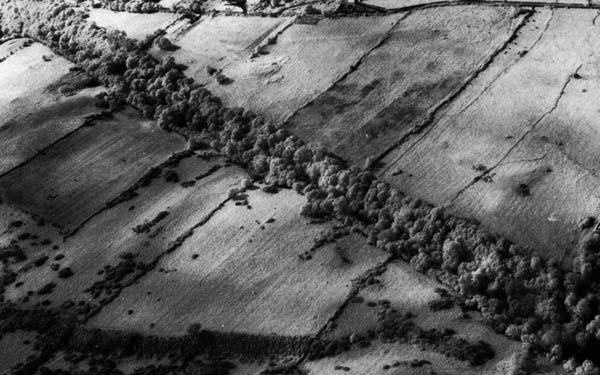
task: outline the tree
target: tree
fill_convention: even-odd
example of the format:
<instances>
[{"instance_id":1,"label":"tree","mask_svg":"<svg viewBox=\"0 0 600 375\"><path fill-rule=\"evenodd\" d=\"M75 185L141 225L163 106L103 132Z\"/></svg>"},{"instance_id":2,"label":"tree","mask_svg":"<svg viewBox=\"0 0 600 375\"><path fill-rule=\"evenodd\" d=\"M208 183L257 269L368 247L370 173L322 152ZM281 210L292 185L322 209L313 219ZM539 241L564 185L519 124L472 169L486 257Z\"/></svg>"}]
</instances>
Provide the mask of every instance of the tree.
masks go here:
<instances>
[{"instance_id":1,"label":"tree","mask_svg":"<svg viewBox=\"0 0 600 375\"><path fill-rule=\"evenodd\" d=\"M241 8L242 10L243 14L247 14L247 1L245 0L226 0L226 3L229 5L235 6Z\"/></svg>"}]
</instances>

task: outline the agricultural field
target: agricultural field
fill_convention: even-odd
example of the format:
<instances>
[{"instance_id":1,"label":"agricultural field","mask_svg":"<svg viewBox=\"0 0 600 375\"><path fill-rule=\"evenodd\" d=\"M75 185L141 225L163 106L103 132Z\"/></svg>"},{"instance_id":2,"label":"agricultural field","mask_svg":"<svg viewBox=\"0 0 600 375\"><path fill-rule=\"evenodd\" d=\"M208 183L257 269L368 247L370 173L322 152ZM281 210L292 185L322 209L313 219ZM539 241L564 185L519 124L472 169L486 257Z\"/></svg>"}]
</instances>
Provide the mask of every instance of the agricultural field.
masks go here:
<instances>
[{"instance_id":1,"label":"agricultural field","mask_svg":"<svg viewBox=\"0 0 600 375\"><path fill-rule=\"evenodd\" d=\"M146 13L138 13L118 12L105 9L91 9L89 13L90 15L89 20L99 26L111 31L115 30L125 32L129 38L141 40L160 29L166 29L181 17L174 13L160 12L148 14Z\"/></svg>"},{"instance_id":2,"label":"agricultural field","mask_svg":"<svg viewBox=\"0 0 600 375\"><path fill-rule=\"evenodd\" d=\"M74 65L66 59L56 55L47 47L27 39L13 39L0 45L0 81L2 85L0 92L0 146L3 151L0 157L0 174L4 174L21 163L34 156L37 152L61 138L82 125L85 117L101 112L95 105L95 95L104 89L95 84L91 78L80 72L70 72Z\"/></svg>"},{"instance_id":3,"label":"agricultural field","mask_svg":"<svg viewBox=\"0 0 600 375\"><path fill-rule=\"evenodd\" d=\"M0 364L0 374L8 373L9 370L17 364L26 362L28 356L29 356L35 352L32 346L33 334L29 332L21 332L17 331L17 332L5 334L0 339L0 353L2 356L2 360Z\"/></svg>"},{"instance_id":4,"label":"agricultural field","mask_svg":"<svg viewBox=\"0 0 600 375\"><path fill-rule=\"evenodd\" d=\"M373 332L381 330L383 312L393 310L401 314L410 313L413 317L409 320L422 330L437 330L450 329L457 333L454 335L473 343L483 341L490 344L495 354L493 359L474 368L466 362L441 353L439 348L425 346L418 341L410 342L384 340L376 341L366 348L357 347L348 352L330 358L307 362L305 366L311 374L332 374L341 368L347 368L349 374L375 374L394 373L421 374L435 372L474 374L480 373L495 374L504 367L508 370L513 355L519 351L519 344L493 332L483 323L478 315L473 313L463 313L444 286L428 277L419 273L403 262L391 262L382 273L375 278L376 282L365 285L350 302L325 336L339 339L353 337L353 341L359 341Z\"/></svg>"},{"instance_id":5,"label":"agricultural field","mask_svg":"<svg viewBox=\"0 0 600 375\"><path fill-rule=\"evenodd\" d=\"M21 375L345 374L600 375L600 224L599 77L598 40L600 4L578 0L446 2L423 0L307 1L252 1L244 4L221 0L52 0L0 2L0 374Z\"/></svg>"},{"instance_id":6,"label":"agricultural field","mask_svg":"<svg viewBox=\"0 0 600 375\"><path fill-rule=\"evenodd\" d=\"M247 59L238 64L228 65L222 73L233 81L228 85L221 85L213 82L209 87L229 105L243 107L265 115L275 123L281 123L299 109L311 102L346 74L371 50L387 38L388 33L404 15L392 15L381 17L321 19L316 24L295 22L279 34L273 44L267 44L262 54L253 59Z\"/></svg>"},{"instance_id":7,"label":"agricultural field","mask_svg":"<svg viewBox=\"0 0 600 375\"><path fill-rule=\"evenodd\" d=\"M290 20L283 18L239 17L217 16L209 18L202 18L195 25L190 25L184 20L167 29L167 36L178 49L171 51L162 50L157 46L152 50L152 54L157 57L168 56L173 56L177 62L188 66L186 73L198 81L207 84L215 79L215 73L209 74L208 68L223 70L228 66L238 64L249 59L257 46L266 41L270 34Z\"/></svg>"},{"instance_id":8,"label":"agricultural field","mask_svg":"<svg viewBox=\"0 0 600 375\"><path fill-rule=\"evenodd\" d=\"M112 118L95 120L33 157L27 164L0 177L0 194L4 200L21 209L36 213L50 222L56 224L66 232L72 230L145 174L149 168L163 161L171 154L185 148L185 141L180 136L159 134L154 124L139 119L130 111L115 113Z\"/></svg>"},{"instance_id":9,"label":"agricultural field","mask_svg":"<svg viewBox=\"0 0 600 375\"><path fill-rule=\"evenodd\" d=\"M592 14L582 10L556 10L538 11L530 21L530 26L521 30L507 54L499 56L462 95L437 117L430 127L398 147L383 158L382 177L404 191L435 203L448 205L457 214L479 220L487 227L519 243L543 249L548 257L562 257L565 250L573 249L579 235L578 223L587 216L594 215L598 210L596 171L598 158L591 144L597 137L597 105L591 103L595 85L595 57L586 51L596 48L591 36L596 32Z\"/></svg>"},{"instance_id":10,"label":"agricultural field","mask_svg":"<svg viewBox=\"0 0 600 375\"><path fill-rule=\"evenodd\" d=\"M134 286L126 289L121 297L103 308L102 312L91 319L90 324L101 328L137 330L150 334L182 335L190 324L198 323L211 330L284 335L313 335L320 330L343 302L350 289L352 280L385 259L385 254L376 249L365 248L365 241L353 235L311 251L315 241L327 225L306 224L299 214L304 198L293 192L283 191L274 196L258 191L249 191L246 198L252 209L229 202L187 240L179 250L162 258L153 271L149 273ZM303 260L298 256L310 251L313 259Z\"/></svg>"},{"instance_id":11,"label":"agricultural field","mask_svg":"<svg viewBox=\"0 0 600 375\"><path fill-rule=\"evenodd\" d=\"M40 294L25 298L30 305L48 298L57 306L68 300L99 300L112 297L115 291L108 276L118 272L109 270L123 268L129 258L124 254L130 254L137 264L150 264L170 248L178 239L204 220L228 198L228 190L233 186L238 186L240 180L246 176L236 168L223 166L223 161L218 159L205 160L194 155L177 163L171 163L168 168L160 169L154 179L144 179L149 185L141 184L136 189L122 195L115 202L92 217L77 231L58 243L60 248L53 250L46 264L25 271L19 278L23 284L7 290L6 297L14 301L23 300L30 290L37 291L49 283L57 284L50 295ZM135 268L121 274L121 282L125 283L131 277L136 277ZM71 268L73 275L60 281L60 269ZM181 181L167 181L167 176L174 173ZM101 282L108 279L106 286ZM89 289L96 283L95 289Z\"/></svg>"},{"instance_id":12,"label":"agricultural field","mask_svg":"<svg viewBox=\"0 0 600 375\"><path fill-rule=\"evenodd\" d=\"M432 110L462 86L495 49L509 39L516 24L522 21L522 16L516 16L512 9L471 7L468 12L462 7L428 9L404 17L388 32L388 36L382 44L363 59L357 67L309 104L297 112L284 125L303 139L323 142L327 148L349 161L362 164L367 157L376 157L424 121Z\"/></svg>"}]
</instances>

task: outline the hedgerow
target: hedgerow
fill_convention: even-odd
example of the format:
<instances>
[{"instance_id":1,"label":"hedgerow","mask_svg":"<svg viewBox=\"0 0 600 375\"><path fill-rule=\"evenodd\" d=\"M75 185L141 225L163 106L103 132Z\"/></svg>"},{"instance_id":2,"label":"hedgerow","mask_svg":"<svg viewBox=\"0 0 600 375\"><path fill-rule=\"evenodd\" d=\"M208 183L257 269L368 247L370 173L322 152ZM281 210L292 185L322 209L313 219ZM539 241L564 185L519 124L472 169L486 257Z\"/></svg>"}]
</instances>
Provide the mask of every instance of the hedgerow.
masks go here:
<instances>
[{"instance_id":1,"label":"hedgerow","mask_svg":"<svg viewBox=\"0 0 600 375\"><path fill-rule=\"evenodd\" d=\"M292 188L306 195L307 203L301 212L308 217L337 218L345 223L362 225L367 233L369 242L412 264L420 271L433 275L454 289L464 308L478 309L497 331L530 344L533 349L547 354L556 363L572 357L581 362L586 359L597 360L594 355L600 348L600 307L597 295L600 289L600 234L586 228L572 268L562 268L556 260L545 260L535 253L482 230L475 224L449 215L442 209L408 197L377 179L369 168L349 167L318 145L309 145L244 108L228 108L205 88L184 75L182 67L169 57L156 61L137 43L118 32L108 32L86 21L84 13L68 7L60 1L9 0L1 4L1 22L3 33L24 35L43 42L80 65L109 88L108 103L129 103L168 131L176 131L221 152L233 162L246 168L252 176L274 186Z\"/></svg>"},{"instance_id":2,"label":"hedgerow","mask_svg":"<svg viewBox=\"0 0 600 375\"><path fill-rule=\"evenodd\" d=\"M94 7L99 7L104 8L115 11L122 11L136 13L154 13L160 10L159 0L98 0L94 3Z\"/></svg>"}]
</instances>

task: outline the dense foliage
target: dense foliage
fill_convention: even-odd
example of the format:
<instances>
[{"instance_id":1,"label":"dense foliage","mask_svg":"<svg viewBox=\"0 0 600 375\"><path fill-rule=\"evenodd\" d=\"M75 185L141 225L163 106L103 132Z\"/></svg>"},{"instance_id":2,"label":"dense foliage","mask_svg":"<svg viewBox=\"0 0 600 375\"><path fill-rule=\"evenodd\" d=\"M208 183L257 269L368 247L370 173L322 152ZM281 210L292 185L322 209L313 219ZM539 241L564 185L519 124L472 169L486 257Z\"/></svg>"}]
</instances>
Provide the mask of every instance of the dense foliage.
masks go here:
<instances>
[{"instance_id":1,"label":"dense foliage","mask_svg":"<svg viewBox=\"0 0 600 375\"><path fill-rule=\"evenodd\" d=\"M93 3L95 7L100 7L108 9L115 11L123 11L137 13L151 13L158 12L160 9L159 0L99 0Z\"/></svg>"}]
</instances>

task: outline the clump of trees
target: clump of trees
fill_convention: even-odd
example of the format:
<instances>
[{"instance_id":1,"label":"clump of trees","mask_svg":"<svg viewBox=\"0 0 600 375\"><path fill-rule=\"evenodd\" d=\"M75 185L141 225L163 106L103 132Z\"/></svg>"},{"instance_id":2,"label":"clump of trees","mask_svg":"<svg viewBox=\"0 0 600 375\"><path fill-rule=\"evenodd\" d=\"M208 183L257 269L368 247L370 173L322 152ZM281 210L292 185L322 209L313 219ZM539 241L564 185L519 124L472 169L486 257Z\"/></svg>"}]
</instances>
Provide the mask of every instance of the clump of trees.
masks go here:
<instances>
[{"instance_id":1,"label":"clump of trees","mask_svg":"<svg viewBox=\"0 0 600 375\"><path fill-rule=\"evenodd\" d=\"M94 7L103 8L109 9L115 11L120 11L138 13L154 13L160 10L159 0L95 0L93 4Z\"/></svg>"}]
</instances>

